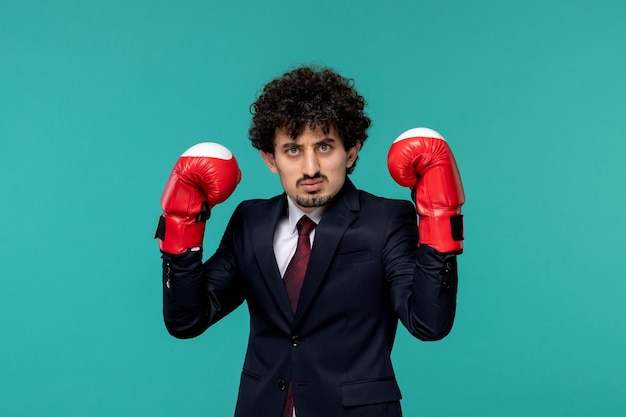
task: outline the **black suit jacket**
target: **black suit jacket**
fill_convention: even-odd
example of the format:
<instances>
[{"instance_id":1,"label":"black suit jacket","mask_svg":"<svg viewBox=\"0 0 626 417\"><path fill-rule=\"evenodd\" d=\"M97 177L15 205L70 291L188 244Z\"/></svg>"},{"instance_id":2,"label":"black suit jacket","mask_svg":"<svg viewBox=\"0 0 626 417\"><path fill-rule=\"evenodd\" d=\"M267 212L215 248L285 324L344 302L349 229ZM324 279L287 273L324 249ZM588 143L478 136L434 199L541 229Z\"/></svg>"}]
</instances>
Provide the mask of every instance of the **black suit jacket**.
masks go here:
<instances>
[{"instance_id":1,"label":"black suit jacket","mask_svg":"<svg viewBox=\"0 0 626 417\"><path fill-rule=\"evenodd\" d=\"M415 207L407 201L383 199L359 190L346 178L346 184L335 198L318 225L297 310L293 313L274 257L273 238L277 223L286 213L287 203L285 194L266 200L246 200L235 210L216 253L203 265L201 252L192 252L180 257L164 255L164 319L169 332L179 338L194 337L246 301L250 315L250 333L235 415L239 417L281 417L288 382L292 380L297 417L342 416L401 416L400 403L401 397L390 358L399 319L411 334L422 340L437 340L447 335L452 326L455 312L457 275L455 254L442 254L427 246L418 247Z\"/></svg>"}]
</instances>

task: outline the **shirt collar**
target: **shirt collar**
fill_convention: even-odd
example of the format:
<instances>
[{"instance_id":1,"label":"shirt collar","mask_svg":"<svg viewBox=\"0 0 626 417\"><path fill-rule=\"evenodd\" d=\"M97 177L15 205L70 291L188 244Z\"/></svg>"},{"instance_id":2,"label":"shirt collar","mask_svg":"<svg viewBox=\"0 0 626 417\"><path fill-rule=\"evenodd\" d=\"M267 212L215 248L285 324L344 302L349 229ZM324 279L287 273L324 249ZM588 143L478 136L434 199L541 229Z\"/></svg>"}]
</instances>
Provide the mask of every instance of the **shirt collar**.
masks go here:
<instances>
[{"instance_id":1,"label":"shirt collar","mask_svg":"<svg viewBox=\"0 0 626 417\"><path fill-rule=\"evenodd\" d=\"M306 215L317 224L320 222L323 215L326 210L326 206L319 207L310 213L306 213L297 206L292 200L289 196L287 196L288 206L289 229L291 233L295 233L297 223L302 216Z\"/></svg>"}]
</instances>

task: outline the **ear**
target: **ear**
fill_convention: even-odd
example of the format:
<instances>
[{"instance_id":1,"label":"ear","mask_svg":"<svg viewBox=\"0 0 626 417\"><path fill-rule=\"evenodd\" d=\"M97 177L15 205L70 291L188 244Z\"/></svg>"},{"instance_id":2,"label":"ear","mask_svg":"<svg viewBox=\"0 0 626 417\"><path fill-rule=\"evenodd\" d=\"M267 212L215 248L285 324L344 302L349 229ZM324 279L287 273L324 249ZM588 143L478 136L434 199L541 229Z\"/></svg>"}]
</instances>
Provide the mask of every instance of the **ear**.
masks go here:
<instances>
[{"instance_id":1,"label":"ear","mask_svg":"<svg viewBox=\"0 0 626 417\"><path fill-rule=\"evenodd\" d=\"M347 165L346 163L347 168L351 168L353 165L356 159L361 147L361 143L357 141L356 145L351 148L347 151Z\"/></svg>"},{"instance_id":2,"label":"ear","mask_svg":"<svg viewBox=\"0 0 626 417\"><path fill-rule=\"evenodd\" d=\"M260 153L261 157L272 173L276 173L278 172L276 167L274 155L273 153L265 152L261 150Z\"/></svg>"}]
</instances>

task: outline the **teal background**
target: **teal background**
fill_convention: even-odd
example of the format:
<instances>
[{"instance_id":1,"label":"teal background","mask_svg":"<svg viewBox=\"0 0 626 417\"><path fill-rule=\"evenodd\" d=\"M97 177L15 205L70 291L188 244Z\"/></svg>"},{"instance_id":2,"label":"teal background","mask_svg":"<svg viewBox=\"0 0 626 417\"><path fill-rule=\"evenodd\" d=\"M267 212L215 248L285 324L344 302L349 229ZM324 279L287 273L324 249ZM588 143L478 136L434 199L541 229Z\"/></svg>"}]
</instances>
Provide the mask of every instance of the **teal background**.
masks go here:
<instances>
[{"instance_id":1,"label":"teal background","mask_svg":"<svg viewBox=\"0 0 626 417\"><path fill-rule=\"evenodd\" d=\"M626 416L626 338L623 302L626 289L623 261L624 220L626 59L624 51L626 3L617 1L313 1L26 1L0 1L0 321L0 416L232 416L247 337L247 312L241 308L200 337L182 342L169 336L162 323L159 250L153 238L162 188L177 156L194 142L219 141L231 149L241 164L244 178L231 199L216 208L207 228L205 256L213 251L235 206L243 199L271 196L281 191L278 179L269 172L247 140L249 106L264 83L299 63L330 65L352 79L368 101L373 126L353 178L358 187L386 197L408 198L408 192L394 184L386 170L386 151L394 138L408 128L427 125L447 137L459 164L467 196L465 253L459 258L460 282L457 319L450 337L436 343L419 342L400 329L394 355L406 416Z\"/></svg>"}]
</instances>

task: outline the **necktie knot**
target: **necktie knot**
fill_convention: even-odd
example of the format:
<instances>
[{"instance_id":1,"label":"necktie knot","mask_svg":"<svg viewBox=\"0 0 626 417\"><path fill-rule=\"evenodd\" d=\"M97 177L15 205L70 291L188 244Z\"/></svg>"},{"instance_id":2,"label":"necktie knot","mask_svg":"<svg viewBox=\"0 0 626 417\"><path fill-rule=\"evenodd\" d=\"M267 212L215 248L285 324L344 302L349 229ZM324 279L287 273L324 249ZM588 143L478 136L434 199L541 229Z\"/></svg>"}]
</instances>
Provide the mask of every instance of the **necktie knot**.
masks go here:
<instances>
[{"instance_id":1,"label":"necktie knot","mask_svg":"<svg viewBox=\"0 0 626 417\"><path fill-rule=\"evenodd\" d=\"M296 228L297 226L298 233L300 237L304 236L308 236L315 227L316 223L313 221L307 216L303 216L297 223Z\"/></svg>"}]
</instances>

